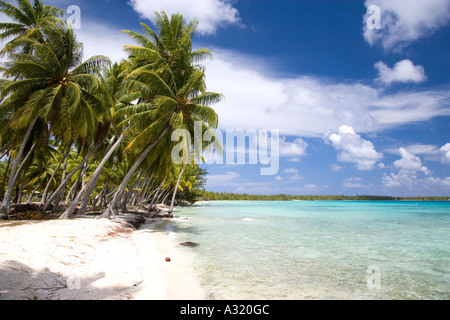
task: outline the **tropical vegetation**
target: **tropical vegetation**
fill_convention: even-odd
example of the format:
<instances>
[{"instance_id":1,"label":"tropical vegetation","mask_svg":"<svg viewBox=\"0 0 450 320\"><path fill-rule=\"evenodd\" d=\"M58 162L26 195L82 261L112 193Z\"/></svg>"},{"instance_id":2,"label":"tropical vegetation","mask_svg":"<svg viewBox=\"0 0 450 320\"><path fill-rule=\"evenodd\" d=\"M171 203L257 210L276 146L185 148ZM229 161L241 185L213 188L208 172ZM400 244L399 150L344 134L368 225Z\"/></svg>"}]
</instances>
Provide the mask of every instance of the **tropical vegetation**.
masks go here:
<instances>
[{"instance_id":1,"label":"tropical vegetation","mask_svg":"<svg viewBox=\"0 0 450 320\"><path fill-rule=\"evenodd\" d=\"M158 203L169 203L167 216L172 216L174 205L181 202L192 203L199 199L206 173L190 152L183 152L184 162L176 165L171 159L171 153L178 141L172 141L172 133L180 129L194 135L194 123L200 123L203 132L213 132L218 126L218 116L211 106L223 98L220 94L206 91L205 69L200 63L213 55L206 49L193 50L192 42L198 22L194 20L186 22L181 14L168 15L164 12L155 12L157 31L142 22L143 33L124 31L135 44L124 46L129 58L114 64L105 56L83 57L83 44L79 42L71 26L65 22L63 10L45 5L39 0L16 0L16 6L0 0L0 11L13 22L0 22L0 38L5 44L0 53L7 61L1 65L0 95L0 218L7 218L13 203L38 203L41 213L60 212L60 218L71 218L74 214L81 215L93 210L102 212L102 217L113 217L130 206L143 210L154 211Z\"/></svg>"},{"instance_id":2,"label":"tropical vegetation","mask_svg":"<svg viewBox=\"0 0 450 320\"><path fill-rule=\"evenodd\" d=\"M449 197L399 197L387 196L365 195L357 195L353 196L345 195L291 195L287 194L267 195L250 194L242 193L216 192L201 190L199 196L203 201L225 201L229 200L236 201L292 201L296 200L301 201L350 201L348 200L357 201L396 201L394 200L403 201L448 201Z\"/></svg>"}]
</instances>

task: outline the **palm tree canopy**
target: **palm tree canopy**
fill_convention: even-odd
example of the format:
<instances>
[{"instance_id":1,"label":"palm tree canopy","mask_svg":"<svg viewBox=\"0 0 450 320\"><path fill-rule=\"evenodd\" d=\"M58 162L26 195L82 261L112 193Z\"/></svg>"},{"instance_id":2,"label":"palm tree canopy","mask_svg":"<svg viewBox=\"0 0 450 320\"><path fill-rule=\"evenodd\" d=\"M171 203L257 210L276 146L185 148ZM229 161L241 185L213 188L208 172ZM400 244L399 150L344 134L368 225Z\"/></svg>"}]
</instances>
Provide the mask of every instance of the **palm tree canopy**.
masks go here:
<instances>
[{"instance_id":1,"label":"palm tree canopy","mask_svg":"<svg viewBox=\"0 0 450 320\"><path fill-rule=\"evenodd\" d=\"M6 69L5 75L11 79L3 88L2 95L3 101L0 106L16 112L9 126L13 129L25 128L36 116L47 121L52 129L53 134L62 140L67 141L75 135L84 139L94 136L97 132L98 123L104 123L109 121L109 111L107 106L113 103L109 94L100 84L95 74L100 70L101 66L109 62L106 57L96 56L82 62L82 44L77 41L72 29L65 25L49 23L42 28L43 42L35 40L22 38L20 42L29 44L30 53L16 53L10 54L10 62L5 63Z\"/></svg>"},{"instance_id":2,"label":"palm tree canopy","mask_svg":"<svg viewBox=\"0 0 450 320\"><path fill-rule=\"evenodd\" d=\"M192 50L191 38L194 34L198 22L194 19L186 25L181 14L173 14L170 19L165 12L156 12L157 20L158 34L148 26L142 23L144 35L131 31L124 31L134 39L140 46L126 45L125 49L130 55L130 61L132 68L126 78L126 84L130 91L137 91L141 93L140 103L125 108L121 111L129 115L120 125L127 125L132 124L127 132L134 137L130 142L127 149L144 147L149 141L153 141L164 128L170 126L169 137L174 130L181 129L188 130L193 137L195 120L201 122L203 130L212 130L218 127L218 115L209 105L219 102L224 97L220 94L206 91L204 68L196 63L212 55L207 49ZM168 147L172 147L172 143L168 143Z\"/></svg>"},{"instance_id":3,"label":"palm tree canopy","mask_svg":"<svg viewBox=\"0 0 450 320\"><path fill-rule=\"evenodd\" d=\"M15 38L8 42L0 52L1 56L8 52L15 51L22 47L28 52L28 47L16 39L23 37L36 40L42 40L42 35L40 29L43 26L48 22L58 22L63 15L64 11L51 6L43 5L42 1L38 0L34 0L33 6L28 0L17 0L17 7L4 1L0 1L0 12L4 13L13 22L4 22L0 23L0 40L11 38Z\"/></svg>"}]
</instances>

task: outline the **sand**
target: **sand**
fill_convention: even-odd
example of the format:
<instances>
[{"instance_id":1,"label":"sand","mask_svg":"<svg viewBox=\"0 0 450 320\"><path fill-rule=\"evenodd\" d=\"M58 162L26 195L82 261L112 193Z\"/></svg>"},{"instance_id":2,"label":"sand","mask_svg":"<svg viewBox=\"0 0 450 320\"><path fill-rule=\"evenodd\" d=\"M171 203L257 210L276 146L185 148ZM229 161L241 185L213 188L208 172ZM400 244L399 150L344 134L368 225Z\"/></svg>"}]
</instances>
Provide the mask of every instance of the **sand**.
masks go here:
<instances>
[{"instance_id":1,"label":"sand","mask_svg":"<svg viewBox=\"0 0 450 320\"><path fill-rule=\"evenodd\" d=\"M85 218L78 218L70 220L54 220L39 222L0 222L0 300L21 300L28 299L51 300L63 300L67 299L82 300L196 300L205 299L205 294L193 265L192 249L180 245L173 236L155 228L155 222L148 221L137 230L128 227L122 222L103 219ZM165 257L170 257L171 262L166 262Z\"/></svg>"}]
</instances>

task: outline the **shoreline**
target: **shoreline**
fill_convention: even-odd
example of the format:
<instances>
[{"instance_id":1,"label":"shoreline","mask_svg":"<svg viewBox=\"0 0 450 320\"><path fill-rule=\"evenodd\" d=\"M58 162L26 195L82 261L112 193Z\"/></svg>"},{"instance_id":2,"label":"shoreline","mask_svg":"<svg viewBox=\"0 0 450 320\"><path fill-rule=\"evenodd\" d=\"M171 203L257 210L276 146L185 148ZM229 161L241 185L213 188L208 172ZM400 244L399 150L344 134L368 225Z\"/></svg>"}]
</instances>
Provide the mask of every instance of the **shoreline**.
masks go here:
<instances>
[{"instance_id":1,"label":"shoreline","mask_svg":"<svg viewBox=\"0 0 450 320\"><path fill-rule=\"evenodd\" d=\"M157 228L158 224L167 222L162 219L147 219L137 230L122 221L90 218L83 218L68 220L22 221L10 221L0 224L0 300L143 300L205 300L206 296L193 265L193 256L190 249L179 245L175 236ZM166 256L171 258L170 262L165 261Z\"/></svg>"}]
</instances>

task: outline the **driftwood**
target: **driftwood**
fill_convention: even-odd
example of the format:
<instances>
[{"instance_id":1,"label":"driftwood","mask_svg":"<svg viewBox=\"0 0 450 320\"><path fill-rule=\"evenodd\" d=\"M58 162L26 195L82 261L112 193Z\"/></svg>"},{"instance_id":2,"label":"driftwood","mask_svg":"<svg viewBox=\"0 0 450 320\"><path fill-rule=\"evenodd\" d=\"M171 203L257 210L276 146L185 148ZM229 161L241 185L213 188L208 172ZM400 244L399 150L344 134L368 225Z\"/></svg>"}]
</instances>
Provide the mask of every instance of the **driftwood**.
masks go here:
<instances>
[{"instance_id":1,"label":"driftwood","mask_svg":"<svg viewBox=\"0 0 450 320\"><path fill-rule=\"evenodd\" d=\"M189 241L187 242L180 243L180 245L190 247L198 246L200 244L192 242Z\"/></svg>"},{"instance_id":2,"label":"driftwood","mask_svg":"<svg viewBox=\"0 0 450 320\"><path fill-rule=\"evenodd\" d=\"M137 214L128 214L126 215L121 215L117 218L120 220L125 222L130 225L135 229L139 229L140 226L145 223L146 219L141 215Z\"/></svg>"}]
</instances>

